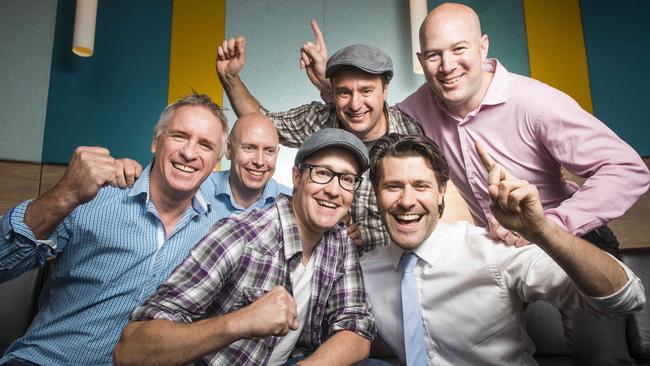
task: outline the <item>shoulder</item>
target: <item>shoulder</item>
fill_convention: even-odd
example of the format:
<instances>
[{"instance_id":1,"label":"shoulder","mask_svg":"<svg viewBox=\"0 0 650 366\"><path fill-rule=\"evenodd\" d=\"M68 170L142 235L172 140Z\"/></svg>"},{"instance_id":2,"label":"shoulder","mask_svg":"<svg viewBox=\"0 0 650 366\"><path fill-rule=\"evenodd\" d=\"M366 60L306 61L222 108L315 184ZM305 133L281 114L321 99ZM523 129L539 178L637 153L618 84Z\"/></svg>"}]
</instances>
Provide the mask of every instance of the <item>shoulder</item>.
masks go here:
<instances>
[{"instance_id":1,"label":"shoulder","mask_svg":"<svg viewBox=\"0 0 650 366\"><path fill-rule=\"evenodd\" d=\"M272 178L267 182L264 195L266 199L270 197L277 198L281 194L288 196L292 196L292 189L279 182Z\"/></svg>"},{"instance_id":2,"label":"shoulder","mask_svg":"<svg viewBox=\"0 0 650 366\"><path fill-rule=\"evenodd\" d=\"M513 73L509 73L510 92L508 97L509 101L513 101L520 105L530 108L552 108L567 105L579 107L576 101L569 95L553 87L538 80L525 76Z\"/></svg>"},{"instance_id":3,"label":"shoulder","mask_svg":"<svg viewBox=\"0 0 650 366\"><path fill-rule=\"evenodd\" d=\"M211 231L215 237L218 237L227 241L238 241L245 246L267 246L278 241L278 238L281 234L280 221L279 212L275 204L267 207L253 209L234 214L217 222Z\"/></svg>"},{"instance_id":4,"label":"shoulder","mask_svg":"<svg viewBox=\"0 0 650 366\"><path fill-rule=\"evenodd\" d=\"M422 130L419 123L417 119L411 116L407 113L401 110L397 106L393 106L388 108L389 117L390 122L394 125L390 128L395 130L395 132L403 134L422 134Z\"/></svg>"}]
</instances>

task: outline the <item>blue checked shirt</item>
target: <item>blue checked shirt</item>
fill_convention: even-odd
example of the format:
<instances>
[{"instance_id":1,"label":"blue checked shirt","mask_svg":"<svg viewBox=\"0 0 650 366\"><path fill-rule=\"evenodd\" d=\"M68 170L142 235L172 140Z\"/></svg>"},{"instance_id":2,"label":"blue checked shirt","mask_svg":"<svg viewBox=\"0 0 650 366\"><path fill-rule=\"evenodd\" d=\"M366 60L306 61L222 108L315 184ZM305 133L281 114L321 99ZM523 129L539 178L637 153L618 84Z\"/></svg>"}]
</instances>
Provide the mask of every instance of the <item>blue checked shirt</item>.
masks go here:
<instances>
[{"instance_id":1,"label":"blue checked shirt","mask_svg":"<svg viewBox=\"0 0 650 366\"><path fill-rule=\"evenodd\" d=\"M37 242L32 232L22 221L29 201L16 206L3 218L0 242L0 281L14 277L45 262L46 258L56 254L57 260L40 298L39 312L25 335L10 346L0 364L12 358L21 358L43 365L111 365L113 349L132 309L144 301L188 254L190 250L209 230L210 226L225 215L224 211L213 209L218 203L215 181L206 180L172 233L166 239L163 225L148 194L150 168L148 166L132 188L123 190L109 187L102 189L95 199L79 207L64 220L50 237L50 243Z\"/></svg>"},{"instance_id":2,"label":"blue checked shirt","mask_svg":"<svg viewBox=\"0 0 650 366\"><path fill-rule=\"evenodd\" d=\"M314 102L283 112L270 112L262 107L261 112L268 116L274 123L280 136L280 143L290 147L299 148L302 144L312 133L323 128L345 128L344 124L339 120L333 104L325 104L318 102ZM359 228L363 245L361 252L366 253L375 248L390 244L390 238L381 220L373 187L370 181L369 170L363 173L363 181L357 192L350 210L352 221L359 224ZM387 133L414 134L420 135L424 134L418 122L394 107L390 107L385 103L384 109L388 122L388 129ZM369 151L375 141L365 141L366 146Z\"/></svg>"},{"instance_id":3,"label":"blue checked shirt","mask_svg":"<svg viewBox=\"0 0 650 366\"><path fill-rule=\"evenodd\" d=\"M213 204L213 208L221 213L221 217L227 217L235 213L242 212L246 210L245 208L237 203L233 197L229 182L230 170L213 173L208 179L215 185L216 192L216 199ZM276 198L280 193L291 196L292 192L290 188L279 183L271 178L267 183L259 199L247 209L251 209L266 207L275 203Z\"/></svg>"},{"instance_id":4,"label":"blue checked shirt","mask_svg":"<svg viewBox=\"0 0 650 366\"><path fill-rule=\"evenodd\" d=\"M215 316L230 313L249 305L277 285L282 285L291 292L290 273L300 263L302 250L296 222L288 198L280 195L275 206L234 215L219 222L205 238L191 251L190 255L148 301L133 311L132 320L159 319L188 323ZM313 253L314 269L309 316L296 346L313 350L339 330L349 330L371 340L375 334L374 320L364 287L357 254L344 225L340 224L324 234ZM218 351L205 356L201 363L212 365L261 365L267 362L279 337L272 336L257 340L242 339Z\"/></svg>"}]
</instances>

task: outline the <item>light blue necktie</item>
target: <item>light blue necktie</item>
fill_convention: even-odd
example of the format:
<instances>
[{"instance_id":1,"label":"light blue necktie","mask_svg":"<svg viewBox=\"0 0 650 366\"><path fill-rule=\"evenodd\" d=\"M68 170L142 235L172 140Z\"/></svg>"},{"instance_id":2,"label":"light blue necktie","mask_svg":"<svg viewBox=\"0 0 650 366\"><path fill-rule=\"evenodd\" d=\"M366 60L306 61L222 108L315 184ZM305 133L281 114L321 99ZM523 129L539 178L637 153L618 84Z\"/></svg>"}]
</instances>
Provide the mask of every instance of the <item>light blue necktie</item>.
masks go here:
<instances>
[{"instance_id":1,"label":"light blue necktie","mask_svg":"<svg viewBox=\"0 0 650 366\"><path fill-rule=\"evenodd\" d=\"M422 319L420 303L413 270L418 258L414 253L405 253L401 260L402 262L403 273L401 283L402 306L406 360L408 366L422 366L427 365L427 361L424 338L425 334Z\"/></svg>"}]
</instances>

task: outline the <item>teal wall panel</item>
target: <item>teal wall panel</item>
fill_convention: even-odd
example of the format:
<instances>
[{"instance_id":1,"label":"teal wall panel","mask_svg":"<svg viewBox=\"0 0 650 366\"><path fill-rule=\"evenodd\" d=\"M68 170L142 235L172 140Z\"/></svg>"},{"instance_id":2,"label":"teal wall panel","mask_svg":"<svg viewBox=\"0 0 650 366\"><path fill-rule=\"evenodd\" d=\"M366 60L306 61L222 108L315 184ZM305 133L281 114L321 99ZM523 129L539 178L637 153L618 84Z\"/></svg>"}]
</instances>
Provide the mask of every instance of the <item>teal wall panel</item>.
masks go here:
<instances>
[{"instance_id":1,"label":"teal wall panel","mask_svg":"<svg viewBox=\"0 0 650 366\"><path fill-rule=\"evenodd\" d=\"M107 147L115 157L131 157L146 165L151 159L150 147L153 127L167 100L171 27L172 0L142 0L138 1L114 0L99 2L95 40L95 54L90 58L81 58L71 52L75 7L75 0L59 0L52 60L52 67L43 148L43 163L67 163L75 147L81 145L95 145Z\"/></svg>"},{"instance_id":2,"label":"teal wall panel","mask_svg":"<svg viewBox=\"0 0 650 366\"><path fill-rule=\"evenodd\" d=\"M641 156L650 156L650 121L648 117L647 109L650 104L650 27L647 20L650 15L650 2L643 0L625 0L612 7L612 1L594 0L580 1L588 65L594 114L637 150Z\"/></svg>"},{"instance_id":3,"label":"teal wall panel","mask_svg":"<svg viewBox=\"0 0 650 366\"><path fill-rule=\"evenodd\" d=\"M488 57L497 58L509 71L523 75L530 76L530 71L528 55L528 47L526 34L523 4L522 0L462 0L454 2L465 4L473 8L479 16L483 33L488 35L490 42ZM428 1L429 11L445 1Z\"/></svg>"}]
</instances>

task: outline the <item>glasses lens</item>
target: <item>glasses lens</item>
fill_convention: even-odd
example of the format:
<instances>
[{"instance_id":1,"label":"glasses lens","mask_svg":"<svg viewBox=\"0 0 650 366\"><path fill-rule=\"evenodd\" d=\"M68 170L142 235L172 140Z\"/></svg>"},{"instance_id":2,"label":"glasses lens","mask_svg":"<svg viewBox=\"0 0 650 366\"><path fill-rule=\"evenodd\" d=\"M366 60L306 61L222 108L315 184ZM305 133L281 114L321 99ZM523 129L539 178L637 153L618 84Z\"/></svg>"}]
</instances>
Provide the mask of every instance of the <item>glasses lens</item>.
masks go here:
<instances>
[{"instance_id":1,"label":"glasses lens","mask_svg":"<svg viewBox=\"0 0 650 366\"><path fill-rule=\"evenodd\" d=\"M354 175L350 174L343 174L339 176L339 182L342 188L351 191L355 190L357 182L358 177Z\"/></svg>"},{"instance_id":2,"label":"glasses lens","mask_svg":"<svg viewBox=\"0 0 650 366\"><path fill-rule=\"evenodd\" d=\"M317 183L321 184L325 184L331 181L334 175L332 171L326 168L322 167L312 167L311 170L310 175L312 180Z\"/></svg>"}]
</instances>

